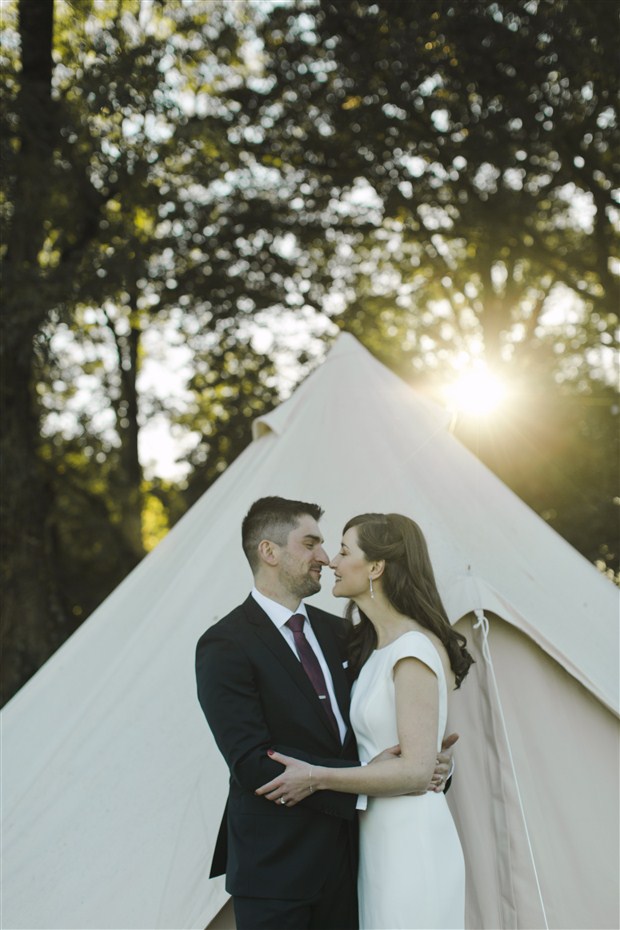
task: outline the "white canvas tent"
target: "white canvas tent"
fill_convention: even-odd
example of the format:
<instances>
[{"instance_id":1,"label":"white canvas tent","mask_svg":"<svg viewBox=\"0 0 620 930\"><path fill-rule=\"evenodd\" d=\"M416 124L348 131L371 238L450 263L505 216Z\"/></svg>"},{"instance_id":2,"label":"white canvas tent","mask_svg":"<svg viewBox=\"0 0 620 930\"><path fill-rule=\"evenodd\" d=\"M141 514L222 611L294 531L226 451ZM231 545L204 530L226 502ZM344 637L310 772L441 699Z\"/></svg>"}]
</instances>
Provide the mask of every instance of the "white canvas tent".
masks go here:
<instances>
[{"instance_id":1,"label":"white canvas tent","mask_svg":"<svg viewBox=\"0 0 620 930\"><path fill-rule=\"evenodd\" d=\"M618 926L617 590L461 446L449 432L446 413L424 401L370 356L351 336L342 335L326 360L283 405L256 423L254 442L167 536L3 710L3 928L126 928L205 928L227 900L221 881L208 881L208 868L226 792L226 772L194 696L194 645L201 631L245 597L252 581L240 547L240 523L253 499L272 493L319 502L327 509L323 524L328 551L335 550L345 518L366 510L399 511L415 517L425 532L448 614L466 632L477 661L462 690L452 725L461 735L450 797L468 862L468 926L474 928L609 928ZM315 603L339 611L327 582Z\"/></svg>"}]
</instances>

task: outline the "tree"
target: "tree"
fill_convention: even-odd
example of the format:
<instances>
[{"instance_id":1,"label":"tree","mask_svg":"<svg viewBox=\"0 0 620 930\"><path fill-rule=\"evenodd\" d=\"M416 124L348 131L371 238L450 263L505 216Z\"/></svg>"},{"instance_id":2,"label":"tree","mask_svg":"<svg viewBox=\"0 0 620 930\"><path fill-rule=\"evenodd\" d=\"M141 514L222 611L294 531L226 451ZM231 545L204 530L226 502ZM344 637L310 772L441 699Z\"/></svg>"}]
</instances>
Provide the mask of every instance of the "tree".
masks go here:
<instances>
[{"instance_id":1,"label":"tree","mask_svg":"<svg viewBox=\"0 0 620 930\"><path fill-rule=\"evenodd\" d=\"M355 334L406 378L437 382L451 371L482 360L510 383L523 404L519 429L499 431L478 449L509 483L576 542L590 509L606 514L597 547L587 532L578 546L589 556L617 565L618 552L613 480L580 486L577 499L588 502L572 530L540 491L554 455L561 456L568 446L557 441L560 428L576 422L583 439L594 428L603 444L601 458L617 466L616 417L609 365L601 369L593 357L609 356L617 323L618 266L613 264L618 180L613 155L618 146L614 62L618 40L618 12L602 1L502 0L496 2L328 2L275 7L262 31L265 71L261 81L239 89L248 148L269 166L277 159L292 204L306 216L296 236L300 250L325 248L325 266L333 280L332 319ZM580 480L595 482L593 455L583 450L589 464ZM479 432L460 424L461 435L478 445ZM535 445L541 453L522 462L520 449ZM557 489L546 483L549 500L558 498Z\"/></svg>"},{"instance_id":2,"label":"tree","mask_svg":"<svg viewBox=\"0 0 620 930\"><path fill-rule=\"evenodd\" d=\"M421 307L441 305L445 316L444 339L465 344L481 337L490 362L527 351L559 286L576 294L608 343L617 317L617 285L609 265L614 246L612 218L617 218L613 153L618 141L613 82L609 82L618 39L618 17L606 3L511 0L504 2L376 2L325 2L275 9L263 31L267 74L259 87L240 91L249 129L248 144L260 159L271 165L276 151L288 183L307 215L329 217L330 230L345 234L344 247L360 259L343 277L357 297L356 269L386 270L387 283L377 293L398 294L398 306L410 313L412 332L420 331ZM342 208L356 191L358 201L366 195L366 223ZM257 125L264 130L253 146Z\"/></svg>"},{"instance_id":3,"label":"tree","mask_svg":"<svg viewBox=\"0 0 620 930\"><path fill-rule=\"evenodd\" d=\"M249 341L244 344L243 337L227 328L211 335L201 350L196 346L193 356L193 372L189 386L194 398L177 418L177 422L197 435L197 441L186 459L191 468L183 503L189 507L203 494L251 440L251 425L254 420L277 404L279 396L275 366L271 360L253 349Z\"/></svg>"},{"instance_id":4,"label":"tree","mask_svg":"<svg viewBox=\"0 0 620 930\"><path fill-rule=\"evenodd\" d=\"M5 205L3 220L10 223L10 235L4 237L4 279L1 318L2 373L0 407L3 416L2 451L3 470L1 515L3 528L2 575L5 588L2 635L4 662L3 685L11 695L17 680L22 680L38 668L59 641L54 627L62 625L63 618L50 556L49 482L37 455L38 423L32 374L33 348L48 309L47 283L40 270L39 255L45 240L45 221L52 193L46 182L50 175L57 132L52 95L52 44L53 8L51 0L35 5L22 1L19 6L22 64L19 87L11 87L15 96L14 123L9 139L3 142L3 157L8 158L13 147L20 157L12 159L10 214ZM15 663L6 662L7 653L19 656Z\"/></svg>"},{"instance_id":5,"label":"tree","mask_svg":"<svg viewBox=\"0 0 620 930\"><path fill-rule=\"evenodd\" d=\"M243 2L163 3L26 0L3 6L1 111L3 303L3 470L4 697L9 697L238 452L249 438L249 421L280 393L273 360L287 343L289 321L308 334L347 327L404 377L431 380L466 359L485 358L538 398L530 406L546 413L544 435L555 434L560 423L580 422L570 455L585 466L557 495L542 479L549 455L532 474L508 437L468 437L519 491L592 558L614 559L608 475L578 510L571 503L611 449L612 395L591 357L609 351L615 309L610 251L614 213L612 151L618 129L610 85L618 19L600 2L533 0L315 3L267 6ZM160 415L191 439L187 488L144 474L139 437L150 419ZM177 404L145 382L155 335L183 345L190 359L186 401ZM271 325L274 341L268 352L257 350L253 335ZM312 362L311 335L293 353L305 368ZM603 515L593 538L585 527L584 514L593 508ZM521 426L532 443L541 424L529 413ZM602 455L582 453L593 434ZM561 304L565 320L553 328ZM547 451L560 456L560 440Z\"/></svg>"},{"instance_id":6,"label":"tree","mask_svg":"<svg viewBox=\"0 0 620 930\"><path fill-rule=\"evenodd\" d=\"M135 0L110 4L47 2L35 5L24 0L13 24L13 8L2 9L5 18L3 122L4 190L3 410L7 414L2 438L5 474L3 483L4 697L10 696L63 639L94 602L79 592L78 576L68 568L75 553L70 540L83 537L86 526L97 526L101 538L115 538L116 559L103 559L98 593L144 555L143 518L146 492L138 448L139 430L161 401L139 394L145 332L156 326L173 330L183 316L192 319L184 329L205 332L285 299L292 267L270 228L272 178L257 176L227 139L235 110L226 97L247 69L242 54L246 4L144 5ZM97 547L85 546L76 564ZM74 534L81 513L85 526Z\"/></svg>"}]
</instances>

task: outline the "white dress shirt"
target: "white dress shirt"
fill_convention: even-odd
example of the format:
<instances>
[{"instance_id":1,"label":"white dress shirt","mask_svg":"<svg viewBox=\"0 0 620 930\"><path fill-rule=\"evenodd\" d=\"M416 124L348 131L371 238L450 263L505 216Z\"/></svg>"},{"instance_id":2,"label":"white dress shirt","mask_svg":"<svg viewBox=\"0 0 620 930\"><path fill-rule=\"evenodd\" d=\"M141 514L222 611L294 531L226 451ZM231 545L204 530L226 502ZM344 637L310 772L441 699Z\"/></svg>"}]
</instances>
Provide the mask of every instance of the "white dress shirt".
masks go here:
<instances>
[{"instance_id":1,"label":"white dress shirt","mask_svg":"<svg viewBox=\"0 0 620 930\"><path fill-rule=\"evenodd\" d=\"M296 613L305 616L304 633L319 662L322 669L333 710L339 729L341 742L343 742L346 731L346 727L337 702L333 686L332 676L310 622L305 605L301 600L296 610L292 612L286 607L264 595L254 587L251 592L252 596L269 617L288 644L295 655L299 659L292 630L286 625L291 616ZM368 800L366 795L358 795L356 806L357 810L366 810Z\"/></svg>"},{"instance_id":2,"label":"white dress shirt","mask_svg":"<svg viewBox=\"0 0 620 930\"><path fill-rule=\"evenodd\" d=\"M341 743L345 741L346 726L338 705L334 689L331 673L310 622L304 602L301 600L296 610L291 613L290 609L267 597L254 587L251 593L253 597L269 617L284 638L295 655L300 660L295 644L293 632L286 624L293 614L299 614L305 617L303 632L321 667L325 680L333 711L338 725Z\"/></svg>"}]
</instances>

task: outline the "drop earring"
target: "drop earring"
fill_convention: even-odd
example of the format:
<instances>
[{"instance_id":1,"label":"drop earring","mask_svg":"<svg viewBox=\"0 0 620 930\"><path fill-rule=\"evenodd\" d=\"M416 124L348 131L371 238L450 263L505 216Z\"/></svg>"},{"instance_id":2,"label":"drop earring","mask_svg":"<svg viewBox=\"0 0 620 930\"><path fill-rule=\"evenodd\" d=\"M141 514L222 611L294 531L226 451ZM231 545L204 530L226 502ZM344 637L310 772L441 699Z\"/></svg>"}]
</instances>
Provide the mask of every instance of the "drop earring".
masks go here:
<instances>
[{"instance_id":1,"label":"drop earring","mask_svg":"<svg viewBox=\"0 0 620 930\"><path fill-rule=\"evenodd\" d=\"M369 586L370 596L373 600L374 598L374 593L372 577L369 577Z\"/></svg>"}]
</instances>

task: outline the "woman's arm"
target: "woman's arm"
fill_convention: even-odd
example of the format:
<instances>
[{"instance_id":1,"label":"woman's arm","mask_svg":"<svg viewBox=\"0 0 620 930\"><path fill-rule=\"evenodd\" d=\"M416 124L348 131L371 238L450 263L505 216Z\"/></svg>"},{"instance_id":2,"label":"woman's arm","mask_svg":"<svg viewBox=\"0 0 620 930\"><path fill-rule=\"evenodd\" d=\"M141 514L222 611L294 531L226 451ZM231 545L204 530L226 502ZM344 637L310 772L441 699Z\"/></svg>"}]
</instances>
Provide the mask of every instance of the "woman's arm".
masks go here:
<instances>
[{"instance_id":1,"label":"woman's arm","mask_svg":"<svg viewBox=\"0 0 620 930\"><path fill-rule=\"evenodd\" d=\"M284 799L288 806L292 806L316 790L331 790L347 793L375 796L394 796L408 794L423 793L429 789L437 757L436 745L438 718L438 685L436 675L427 665L413 657L406 657L398 662L394 670L397 724L401 754L388 758L381 757L363 767L342 769L313 765L275 753L270 758L285 765L285 771L270 782L258 789L256 793L279 803Z\"/></svg>"},{"instance_id":2,"label":"woman's arm","mask_svg":"<svg viewBox=\"0 0 620 930\"><path fill-rule=\"evenodd\" d=\"M327 761L329 765L358 766L359 762L343 759L326 760L320 756L305 753L293 744L278 742L269 725L256 683L256 673L248 654L235 639L212 627L201 638L197 646L196 661L197 688L200 703L219 749L225 760L234 779L247 791L252 791L279 772L281 767L269 758L267 750L274 745L285 753L295 753L307 759L307 765L319 761ZM325 813L352 820L355 810L355 798L324 793L307 800L307 806Z\"/></svg>"}]
</instances>

